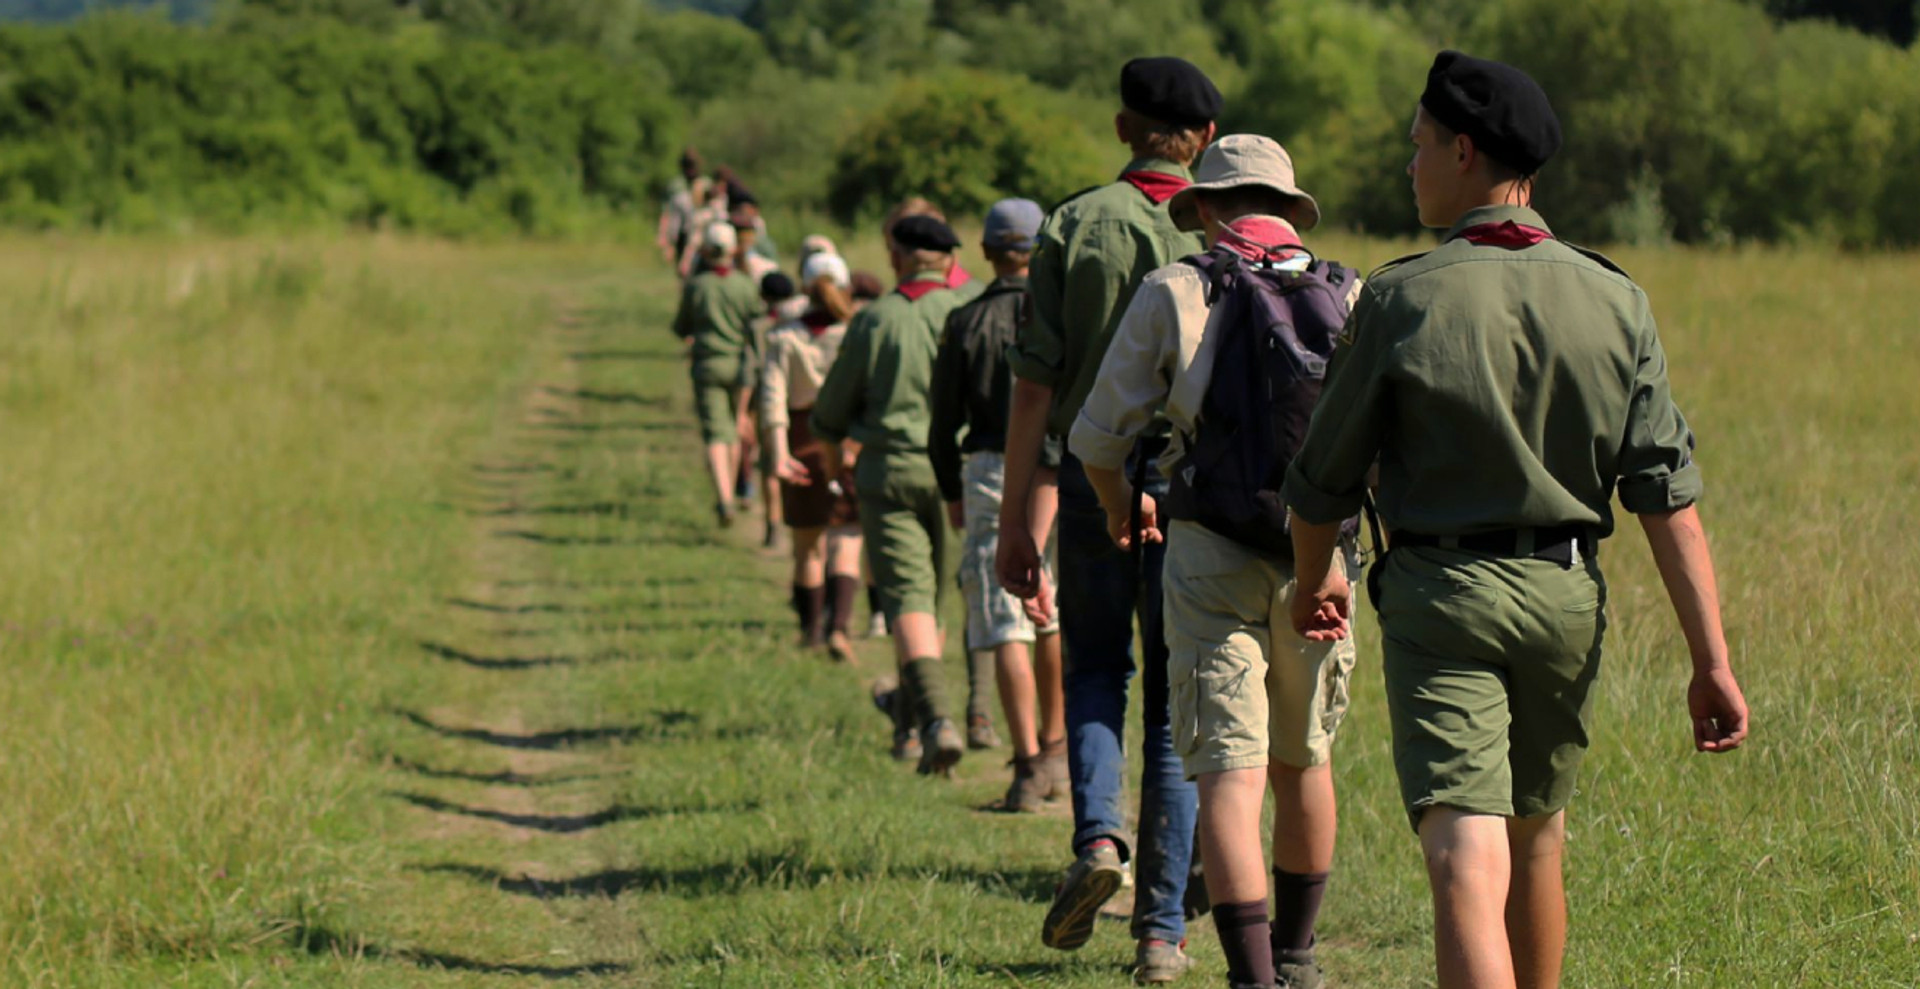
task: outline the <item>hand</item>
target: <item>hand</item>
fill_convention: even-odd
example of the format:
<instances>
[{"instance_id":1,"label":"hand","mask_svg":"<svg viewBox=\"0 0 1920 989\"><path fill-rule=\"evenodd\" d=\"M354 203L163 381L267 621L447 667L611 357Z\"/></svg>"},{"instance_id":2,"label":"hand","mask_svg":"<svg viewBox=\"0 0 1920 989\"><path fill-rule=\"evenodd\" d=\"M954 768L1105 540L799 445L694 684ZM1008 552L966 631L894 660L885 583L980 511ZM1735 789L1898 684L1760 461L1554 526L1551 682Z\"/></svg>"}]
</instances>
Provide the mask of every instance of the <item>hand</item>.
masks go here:
<instances>
[{"instance_id":1,"label":"hand","mask_svg":"<svg viewBox=\"0 0 1920 989\"><path fill-rule=\"evenodd\" d=\"M1351 585L1338 567L1332 567L1316 589L1297 584L1290 605L1291 620L1296 632L1308 641L1331 642L1347 639L1350 635Z\"/></svg>"},{"instance_id":2,"label":"hand","mask_svg":"<svg viewBox=\"0 0 1920 989\"><path fill-rule=\"evenodd\" d=\"M1137 495L1140 501L1140 537L1143 543L1164 543L1164 535L1157 524L1157 501L1150 495L1142 493ZM1132 509L1128 507L1117 512L1109 509L1107 513L1109 534L1117 546L1123 550L1132 550Z\"/></svg>"},{"instance_id":3,"label":"hand","mask_svg":"<svg viewBox=\"0 0 1920 989\"><path fill-rule=\"evenodd\" d=\"M1031 534L1024 525L1011 527L1003 525L1000 530L996 553L995 568L1003 589L1023 600L1031 600L1041 591L1042 573L1039 556Z\"/></svg>"},{"instance_id":4,"label":"hand","mask_svg":"<svg viewBox=\"0 0 1920 989\"><path fill-rule=\"evenodd\" d=\"M1687 702L1692 721L1696 751L1716 753L1732 751L1744 741L1748 728L1748 709L1741 691L1730 669L1722 667L1704 672L1696 672L1688 689Z\"/></svg>"},{"instance_id":5,"label":"hand","mask_svg":"<svg viewBox=\"0 0 1920 989\"><path fill-rule=\"evenodd\" d=\"M794 458L787 456L780 459L775 465L774 476L783 482L800 486L808 486L814 482L810 472L804 463Z\"/></svg>"},{"instance_id":6,"label":"hand","mask_svg":"<svg viewBox=\"0 0 1920 989\"><path fill-rule=\"evenodd\" d=\"M736 432L743 449L750 451L757 448L758 436L751 415L742 412L736 419Z\"/></svg>"},{"instance_id":7,"label":"hand","mask_svg":"<svg viewBox=\"0 0 1920 989\"><path fill-rule=\"evenodd\" d=\"M1051 581L1047 580L1043 571L1040 578L1039 590L1033 597L1023 602L1023 608L1029 620L1037 626L1043 628L1053 625L1057 619L1054 590Z\"/></svg>"},{"instance_id":8,"label":"hand","mask_svg":"<svg viewBox=\"0 0 1920 989\"><path fill-rule=\"evenodd\" d=\"M947 516L951 528L956 531L964 530L965 526L965 513L962 501L950 501L945 503Z\"/></svg>"}]
</instances>

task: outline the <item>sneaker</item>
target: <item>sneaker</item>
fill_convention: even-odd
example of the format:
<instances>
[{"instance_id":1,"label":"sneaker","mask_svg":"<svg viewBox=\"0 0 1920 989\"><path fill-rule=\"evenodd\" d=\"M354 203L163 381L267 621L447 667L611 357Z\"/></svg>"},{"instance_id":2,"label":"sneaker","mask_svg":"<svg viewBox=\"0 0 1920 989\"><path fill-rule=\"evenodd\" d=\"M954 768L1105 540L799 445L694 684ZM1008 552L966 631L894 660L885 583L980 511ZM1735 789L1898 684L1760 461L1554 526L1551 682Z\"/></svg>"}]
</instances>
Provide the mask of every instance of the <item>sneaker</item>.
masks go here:
<instances>
[{"instance_id":1,"label":"sneaker","mask_svg":"<svg viewBox=\"0 0 1920 989\"><path fill-rule=\"evenodd\" d=\"M1041 770L1047 781L1046 799L1051 800L1067 799L1070 795L1070 774L1065 737L1049 741L1043 741L1039 758Z\"/></svg>"},{"instance_id":2,"label":"sneaker","mask_svg":"<svg viewBox=\"0 0 1920 989\"><path fill-rule=\"evenodd\" d=\"M1099 909L1120 887L1125 874L1116 847L1112 841L1098 840L1088 846L1069 869L1058 887L1043 924L1042 941L1048 947L1065 951L1077 950L1090 939Z\"/></svg>"},{"instance_id":3,"label":"sneaker","mask_svg":"<svg viewBox=\"0 0 1920 989\"><path fill-rule=\"evenodd\" d=\"M999 747L1002 743L989 717L977 715L968 716L966 742L968 748L974 750L985 750Z\"/></svg>"},{"instance_id":4,"label":"sneaker","mask_svg":"<svg viewBox=\"0 0 1920 989\"><path fill-rule=\"evenodd\" d=\"M1277 952L1275 957L1276 989L1323 989L1325 976L1315 960L1312 950L1302 952Z\"/></svg>"},{"instance_id":5,"label":"sneaker","mask_svg":"<svg viewBox=\"0 0 1920 989\"><path fill-rule=\"evenodd\" d=\"M884 614L879 612L875 612L870 615L870 620L865 634L867 638L884 638L889 634Z\"/></svg>"},{"instance_id":6,"label":"sneaker","mask_svg":"<svg viewBox=\"0 0 1920 989\"><path fill-rule=\"evenodd\" d=\"M894 732L891 754L896 762L917 762L923 758L923 748L917 729L907 729Z\"/></svg>"},{"instance_id":7,"label":"sneaker","mask_svg":"<svg viewBox=\"0 0 1920 989\"><path fill-rule=\"evenodd\" d=\"M715 505L716 524L722 529L730 528L734 520L734 511L732 506L724 501Z\"/></svg>"},{"instance_id":8,"label":"sneaker","mask_svg":"<svg viewBox=\"0 0 1920 989\"><path fill-rule=\"evenodd\" d=\"M882 676L871 685L870 699L878 711L891 722L893 719L894 705L899 684L893 676Z\"/></svg>"},{"instance_id":9,"label":"sneaker","mask_svg":"<svg viewBox=\"0 0 1920 989\"><path fill-rule=\"evenodd\" d=\"M949 719L937 718L925 724L921 732L923 749L917 770L921 775L937 775L950 778L952 767L960 761L965 751L965 743Z\"/></svg>"},{"instance_id":10,"label":"sneaker","mask_svg":"<svg viewBox=\"0 0 1920 989\"><path fill-rule=\"evenodd\" d=\"M1192 967L1193 961L1183 950L1184 945L1156 939L1143 939L1138 943L1133 978L1136 985L1154 985L1174 982Z\"/></svg>"},{"instance_id":11,"label":"sneaker","mask_svg":"<svg viewBox=\"0 0 1920 989\"><path fill-rule=\"evenodd\" d=\"M1048 783L1040 767L1039 757L1021 757L1016 755L1008 764L1013 770L1013 777L1006 794L995 809L1008 813L1036 813L1042 808Z\"/></svg>"}]
</instances>

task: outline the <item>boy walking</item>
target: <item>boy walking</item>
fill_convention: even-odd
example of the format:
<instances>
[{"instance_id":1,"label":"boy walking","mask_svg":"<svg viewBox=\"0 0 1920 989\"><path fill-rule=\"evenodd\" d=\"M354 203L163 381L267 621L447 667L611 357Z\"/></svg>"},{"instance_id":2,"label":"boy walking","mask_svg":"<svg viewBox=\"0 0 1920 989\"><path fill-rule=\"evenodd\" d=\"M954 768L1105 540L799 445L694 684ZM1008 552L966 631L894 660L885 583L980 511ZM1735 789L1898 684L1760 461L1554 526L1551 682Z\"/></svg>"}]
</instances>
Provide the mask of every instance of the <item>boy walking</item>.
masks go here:
<instances>
[{"instance_id":1,"label":"boy walking","mask_svg":"<svg viewBox=\"0 0 1920 989\"><path fill-rule=\"evenodd\" d=\"M1441 989L1549 989L1559 984L1566 926L1561 864L1565 814L1584 749L1605 624L1598 542L1613 531L1612 497L1640 519L1694 661L1687 703L1697 750L1723 754L1744 741L1749 713L1728 661L1712 563L1695 503L1702 491L1693 435L1671 397L1663 352L1644 293L1609 260L1558 241L1530 205L1535 175L1559 148L1560 128L1545 94L1529 76L1507 65L1444 51L1434 62L1413 120L1410 174L1422 225L1448 230L1442 246L1377 271L1357 302L1324 399L1285 482L1299 582L1290 617L1302 636L1322 643L1345 638L1352 590L1332 560L1338 521L1358 510L1373 464L1391 548L1370 579L1384 639L1383 662L1402 799L1425 856L1434 904L1437 971Z\"/></svg>"},{"instance_id":2,"label":"boy walking","mask_svg":"<svg viewBox=\"0 0 1920 989\"><path fill-rule=\"evenodd\" d=\"M958 576L967 607L967 648L991 651L1002 707L1014 750L1013 779L1000 807L1007 812L1036 812L1058 783L1064 793L1065 733L1058 626L1052 621L1037 629L1021 601L1001 588L993 573L1004 472L1005 428L1013 381L1008 356L1026 304L1028 265L1044 212L1029 199L1007 199L993 205L986 217L982 247L996 275L979 298L954 311L948 318L934 373L929 453L952 527L965 533ZM1035 528L1051 529L1050 505ZM1042 461L1048 468L1057 464L1057 452Z\"/></svg>"},{"instance_id":3,"label":"boy walking","mask_svg":"<svg viewBox=\"0 0 1920 989\"><path fill-rule=\"evenodd\" d=\"M686 281L672 329L688 346L696 412L715 497L715 517L722 527L730 526L734 516L733 495L740 466L739 413L744 383L751 381L750 366L760 358L752 327L763 307L757 283L734 266L735 234L731 225L716 221L705 231L700 249L705 269Z\"/></svg>"},{"instance_id":4,"label":"boy walking","mask_svg":"<svg viewBox=\"0 0 1920 989\"><path fill-rule=\"evenodd\" d=\"M1330 745L1345 708L1354 652L1351 641L1310 643L1288 634L1293 572L1282 525L1232 508L1231 496L1278 491L1289 448L1269 423L1274 411L1300 410L1300 426L1318 396L1319 380L1276 373L1265 351L1275 341L1300 346L1301 365L1324 364L1360 284L1355 272L1315 261L1298 238L1319 221L1318 206L1296 184L1289 154L1268 137L1234 134L1211 146L1200 161L1196 183L1174 196L1168 207L1180 228L1203 230L1211 252L1158 269L1145 279L1122 319L1069 439L1106 513L1108 532L1123 549L1135 538L1166 542L1165 607L1174 747L1199 787L1199 834L1212 913L1235 989L1317 989L1323 983L1314 958L1314 925L1332 864L1336 821ZM1160 468L1175 480L1167 500L1133 491L1122 467L1139 434L1152 424L1157 408L1174 429ZM1270 923L1258 818L1269 783L1274 795L1273 844L1277 920ZM1256 476L1238 476L1231 468L1257 464Z\"/></svg>"}]
</instances>

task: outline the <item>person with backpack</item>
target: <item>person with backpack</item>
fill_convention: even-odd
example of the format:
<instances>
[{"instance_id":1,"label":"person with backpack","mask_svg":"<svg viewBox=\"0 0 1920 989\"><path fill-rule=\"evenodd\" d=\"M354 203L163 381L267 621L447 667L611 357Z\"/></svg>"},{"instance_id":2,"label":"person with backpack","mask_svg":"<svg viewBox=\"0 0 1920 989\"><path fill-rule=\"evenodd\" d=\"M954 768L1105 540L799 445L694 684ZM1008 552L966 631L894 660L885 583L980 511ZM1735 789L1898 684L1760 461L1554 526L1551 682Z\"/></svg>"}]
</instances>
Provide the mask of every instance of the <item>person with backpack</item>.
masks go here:
<instances>
[{"instance_id":1,"label":"person with backpack","mask_svg":"<svg viewBox=\"0 0 1920 989\"><path fill-rule=\"evenodd\" d=\"M1194 184L1174 196L1168 207L1180 228L1204 230L1209 250L1148 274L1124 314L1069 438L1120 547L1166 541L1164 592L1173 745L1199 789L1199 836L1211 909L1235 989L1315 989L1323 983L1314 958L1314 925L1332 863L1335 829L1331 744L1346 707L1354 650L1350 640L1306 643L1288 633L1293 567L1278 493L1288 461L1319 395L1322 374L1361 281L1355 271L1314 258L1298 237L1320 219L1316 201L1297 186L1289 153L1266 136L1229 135L1204 152ZM1160 467L1173 480L1164 500L1131 486L1124 465L1138 435L1153 424L1157 409L1173 430ZM1273 881L1278 918L1270 924L1259 820L1268 784L1274 794Z\"/></svg>"},{"instance_id":2,"label":"person with backpack","mask_svg":"<svg viewBox=\"0 0 1920 989\"><path fill-rule=\"evenodd\" d=\"M1148 984L1175 981L1191 964L1184 951L1186 896L1194 842L1195 792L1173 751L1166 692L1166 651L1160 598L1162 553L1158 544L1123 553L1107 539L1105 518L1077 459L1068 452L1055 475L1039 466L1045 437L1065 438L1093 384L1109 340L1136 287L1148 273L1202 247L1198 237L1175 227L1163 204L1190 182L1189 166L1213 137L1222 96L1202 71L1180 58L1135 58L1121 69L1115 133L1135 155L1116 181L1071 197L1054 208L1037 235L1029 282L1032 305L1011 357L1015 383L1006 437L1005 482L995 568L1004 587L1025 600L1050 594L1039 552L1050 536L1033 525L1050 487L1057 489L1057 602L1066 656L1064 682L1075 855L1042 922L1042 942L1058 950L1077 950L1090 939L1099 910L1125 883L1130 860L1137 878L1131 933L1136 943L1135 979ZM1135 671L1132 649L1135 618L1141 630L1143 761L1137 844L1129 833L1122 807L1129 683ZM1151 463L1167 443L1159 429L1142 436L1132 457L1157 491L1166 483Z\"/></svg>"},{"instance_id":3,"label":"person with backpack","mask_svg":"<svg viewBox=\"0 0 1920 989\"><path fill-rule=\"evenodd\" d=\"M742 383L751 379L746 373L747 363L759 359L752 325L764 309L757 284L734 266L736 242L733 228L723 221L711 224L702 237L703 270L686 281L672 329L687 345L698 422L715 496L715 516L721 527L731 526L735 514L734 495L741 462L739 434Z\"/></svg>"},{"instance_id":4,"label":"person with backpack","mask_svg":"<svg viewBox=\"0 0 1920 989\"><path fill-rule=\"evenodd\" d=\"M1029 199L1006 199L992 205L985 218L981 249L996 275L980 296L949 315L933 375L930 457L953 528L964 533L959 579L967 610L967 646L971 657L983 651L993 666L988 682L996 682L1013 749L1013 778L999 809L1009 812L1039 812L1043 801L1066 791L1064 701L1061 695L1061 656L1057 622L1035 623L1021 601L1001 588L993 573L1004 465L1004 433L1013 380L1007 357L1026 305L1028 264L1044 211ZM991 723L969 711L969 743L979 725ZM1037 528L1051 529L1051 512Z\"/></svg>"},{"instance_id":5,"label":"person with backpack","mask_svg":"<svg viewBox=\"0 0 1920 989\"><path fill-rule=\"evenodd\" d=\"M1307 640L1336 641L1348 635L1351 587L1332 559L1341 521L1362 507L1377 462L1379 514L1389 530L1389 550L1368 579L1384 640L1382 659L1401 797L1424 854L1433 897L1438 984L1444 989L1558 986L1567 931L1562 864L1566 812L1584 751L1606 620L1598 543L1613 530L1612 498L1638 518L1684 633L1694 671L1686 699L1695 749L1720 754L1738 748L1748 732L1748 710L1729 663L1709 546L1695 505L1703 490L1693 435L1672 397L1664 354L1645 293L1609 259L1558 240L1531 205L1536 175L1558 149L1562 134L1546 93L1517 68L1449 51L1436 57L1414 115L1409 173L1421 225L1447 231L1440 246L1376 271L1357 302L1318 409L1285 481L1299 585L1290 620Z\"/></svg>"}]
</instances>

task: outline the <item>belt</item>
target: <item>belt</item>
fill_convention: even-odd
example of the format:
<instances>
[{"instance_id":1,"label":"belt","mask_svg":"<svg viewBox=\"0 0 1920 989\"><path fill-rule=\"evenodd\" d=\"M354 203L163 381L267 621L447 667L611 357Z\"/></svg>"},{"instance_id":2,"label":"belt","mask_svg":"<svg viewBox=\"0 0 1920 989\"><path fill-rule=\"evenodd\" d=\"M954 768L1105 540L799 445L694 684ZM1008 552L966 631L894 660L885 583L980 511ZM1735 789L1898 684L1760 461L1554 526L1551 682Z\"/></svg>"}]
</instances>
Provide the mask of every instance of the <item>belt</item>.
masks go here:
<instances>
[{"instance_id":1,"label":"belt","mask_svg":"<svg viewBox=\"0 0 1920 989\"><path fill-rule=\"evenodd\" d=\"M1390 547L1431 547L1462 550L1496 556L1538 559L1556 563L1569 568L1580 562L1583 554L1591 558L1596 548L1596 541L1588 527L1581 525L1565 525L1552 527L1527 527L1461 535L1441 536L1397 531L1390 534Z\"/></svg>"}]
</instances>

